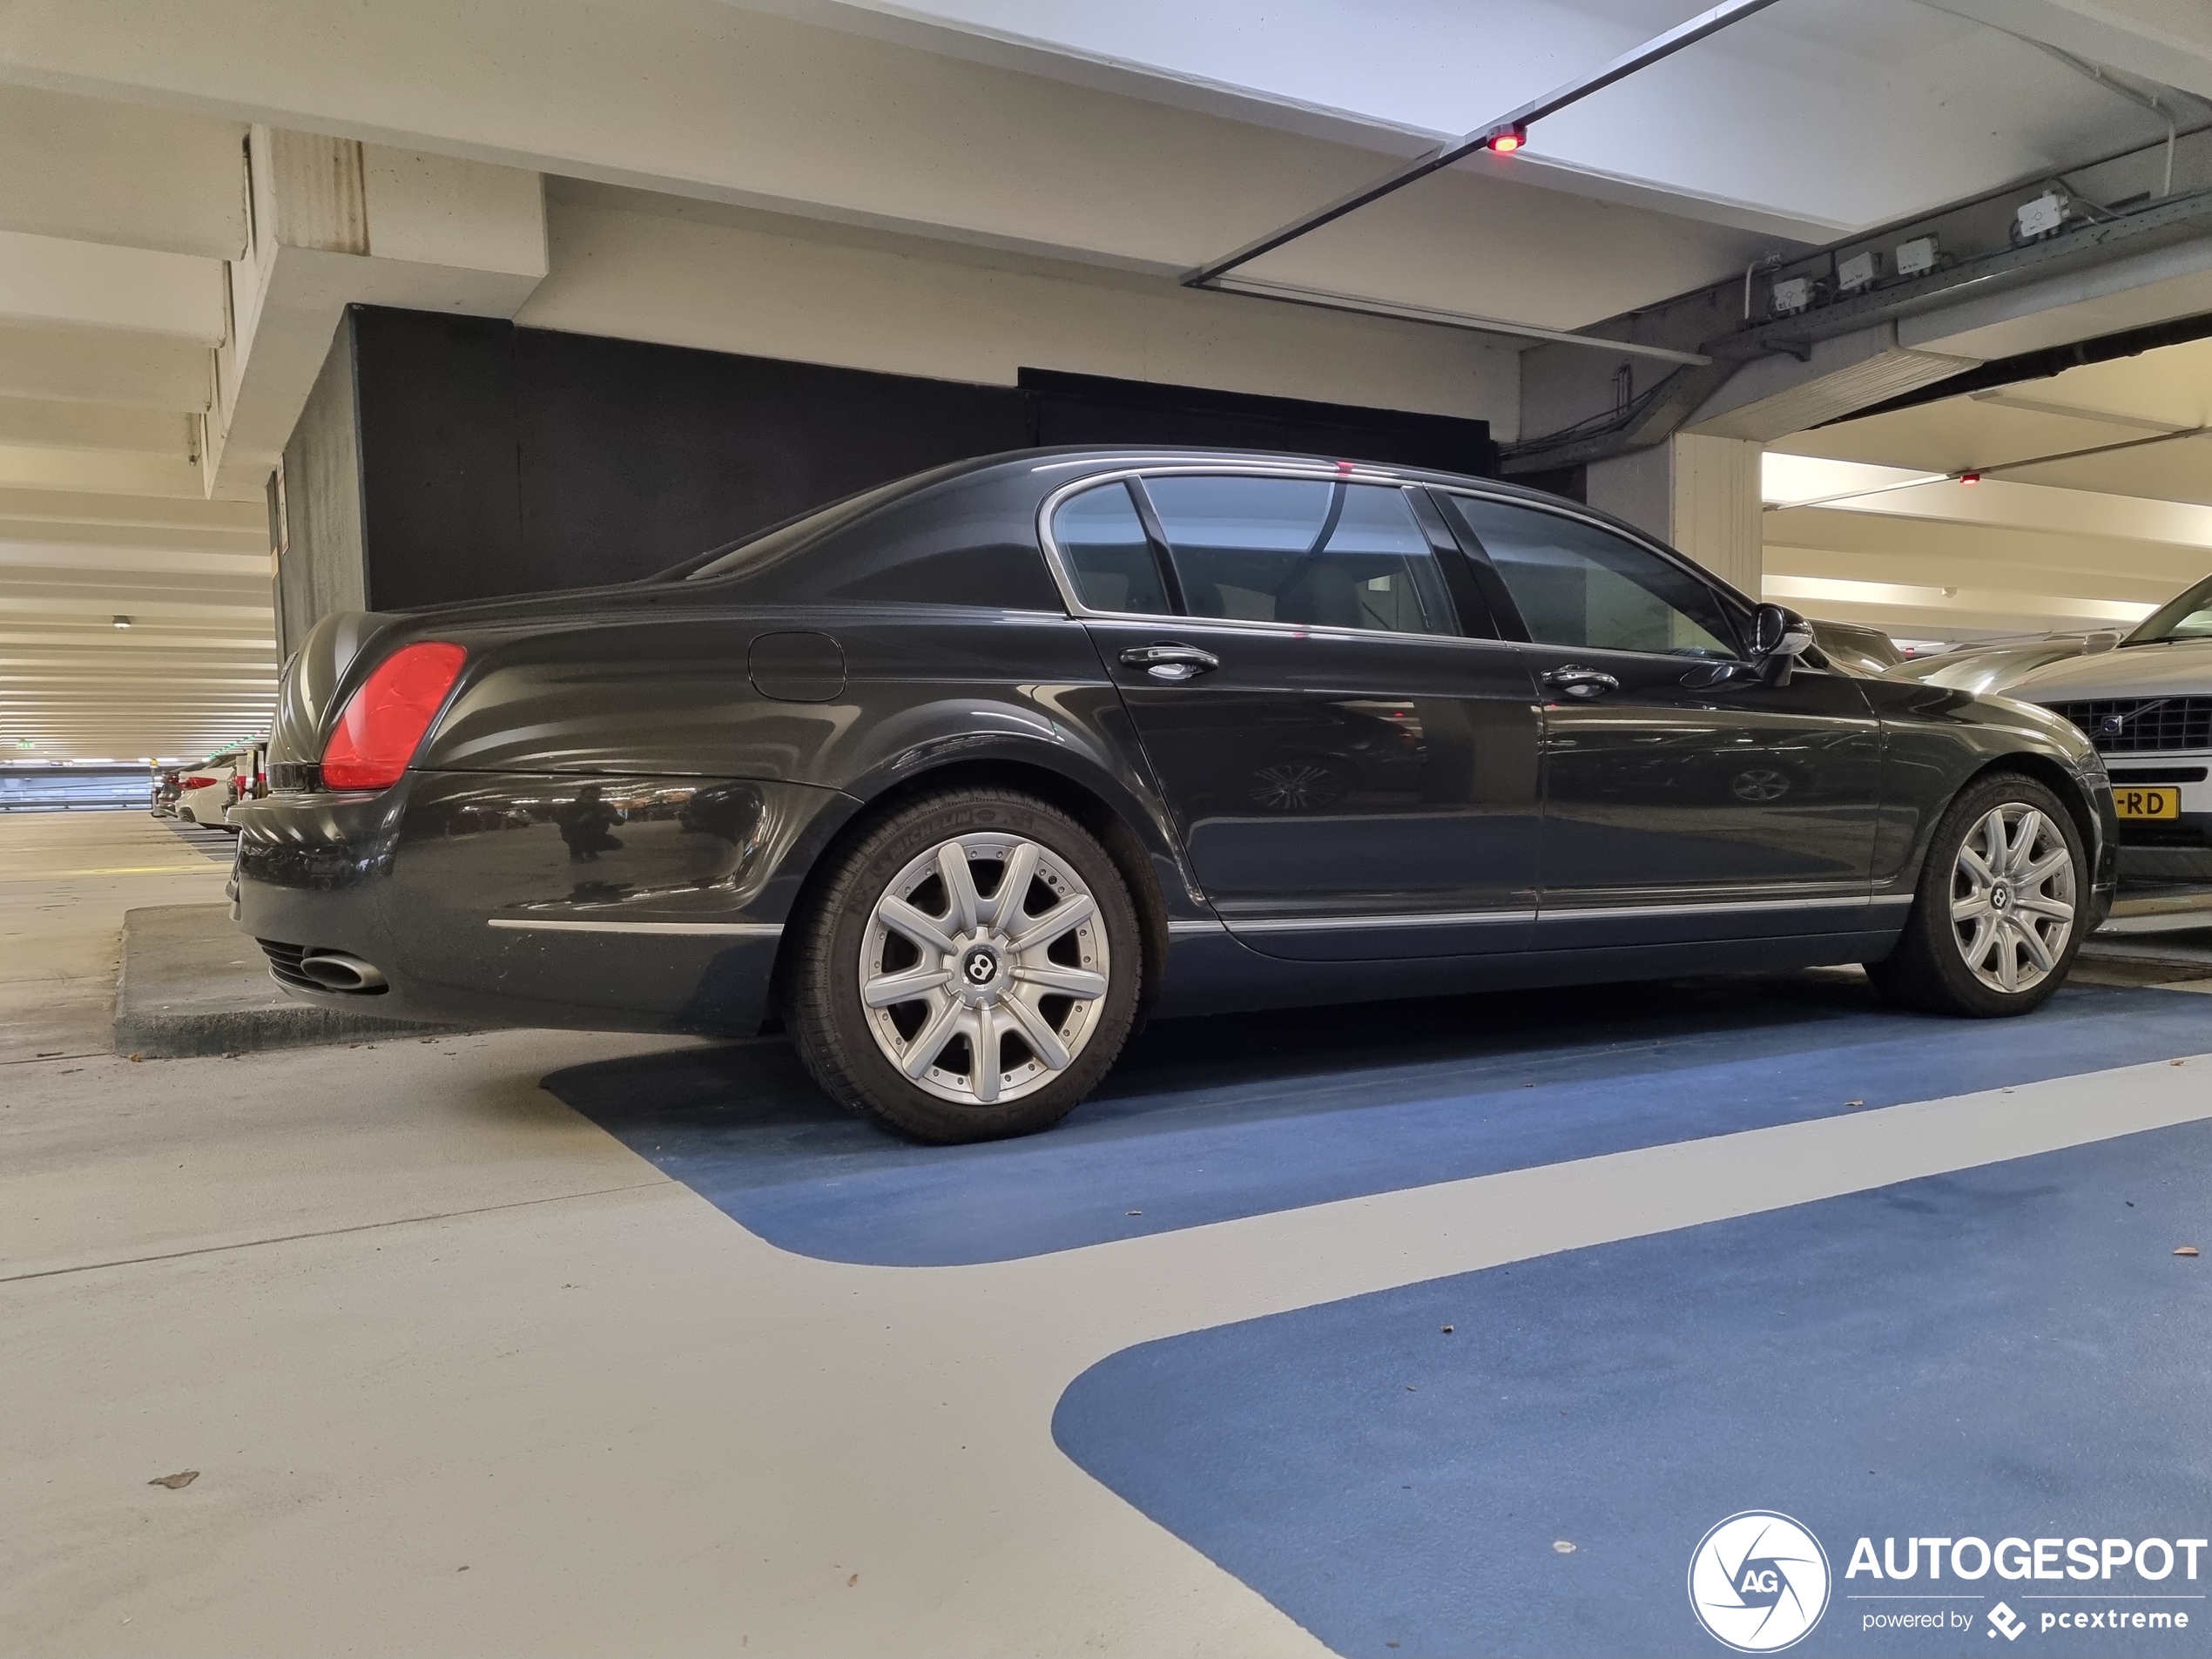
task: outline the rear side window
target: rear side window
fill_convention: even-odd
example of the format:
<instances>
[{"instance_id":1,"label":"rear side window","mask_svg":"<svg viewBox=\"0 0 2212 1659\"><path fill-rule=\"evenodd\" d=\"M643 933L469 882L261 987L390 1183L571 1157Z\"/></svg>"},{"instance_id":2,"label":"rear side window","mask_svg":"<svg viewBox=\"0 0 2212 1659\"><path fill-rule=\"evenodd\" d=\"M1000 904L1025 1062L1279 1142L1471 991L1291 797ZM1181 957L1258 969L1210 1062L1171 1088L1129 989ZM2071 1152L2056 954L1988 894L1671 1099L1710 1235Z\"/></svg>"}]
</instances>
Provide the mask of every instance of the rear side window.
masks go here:
<instances>
[{"instance_id":1,"label":"rear side window","mask_svg":"<svg viewBox=\"0 0 2212 1659\"><path fill-rule=\"evenodd\" d=\"M1144 480L1170 550L1189 612L1191 616L1445 636L1459 631L1435 557L1400 489L1386 486L1287 478L1174 475Z\"/></svg>"},{"instance_id":2,"label":"rear side window","mask_svg":"<svg viewBox=\"0 0 2212 1659\"><path fill-rule=\"evenodd\" d=\"M858 603L951 605L1053 611L1064 609L1037 546L1034 501L1008 493L998 477L987 474L961 477L909 494L911 481L826 511L832 527L819 534L794 524L699 570L693 579L718 578L738 602L763 604Z\"/></svg>"},{"instance_id":3,"label":"rear side window","mask_svg":"<svg viewBox=\"0 0 2212 1659\"><path fill-rule=\"evenodd\" d=\"M1077 495L1064 502L1053 515L1052 533L1083 605L1096 611L1166 615L1171 609L1163 592L1157 564L1126 484L1117 481Z\"/></svg>"},{"instance_id":4,"label":"rear side window","mask_svg":"<svg viewBox=\"0 0 2212 1659\"><path fill-rule=\"evenodd\" d=\"M1536 642L1557 645L1703 658L1736 658L1733 631L1715 594L1704 583L1647 549L1584 521L1508 502L1452 496L1447 501L1487 554Z\"/></svg>"}]
</instances>

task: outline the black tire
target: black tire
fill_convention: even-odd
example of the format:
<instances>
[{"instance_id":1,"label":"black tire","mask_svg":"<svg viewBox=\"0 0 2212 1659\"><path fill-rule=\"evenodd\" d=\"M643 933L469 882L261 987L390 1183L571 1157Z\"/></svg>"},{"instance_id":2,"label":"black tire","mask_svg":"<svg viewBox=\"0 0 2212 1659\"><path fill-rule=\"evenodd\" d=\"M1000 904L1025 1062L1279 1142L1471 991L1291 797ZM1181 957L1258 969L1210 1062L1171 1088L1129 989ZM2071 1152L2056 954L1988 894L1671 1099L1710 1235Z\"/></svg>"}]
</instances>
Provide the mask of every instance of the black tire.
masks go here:
<instances>
[{"instance_id":1,"label":"black tire","mask_svg":"<svg viewBox=\"0 0 2212 1659\"><path fill-rule=\"evenodd\" d=\"M2000 772L1977 779L1952 802L1932 834L1911 914L1898 945L1887 959L1865 965L1877 988L1894 1004L1924 1011L1969 1017L2009 1017L2031 1012L2048 1000L2064 982L2080 945L2090 902L2090 877L2079 829L2072 815L2048 786L2030 776ZM2074 915L2051 968L2022 988L2009 992L1986 982L1971 968L1952 919L1953 900L1969 882L1959 869L1960 849L1994 811L2017 807L2040 812L2071 860Z\"/></svg>"},{"instance_id":2,"label":"black tire","mask_svg":"<svg viewBox=\"0 0 2212 1659\"><path fill-rule=\"evenodd\" d=\"M1136 908L1119 870L1095 838L1066 814L1041 800L1007 788L963 788L930 795L891 812L853 843L801 921L786 985L785 1014L798 1055L823 1090L848 1109L903 1136L934 1143L972 1142L1031 1133L1054 1125L1094 1089L1119 1055L1139 1005L1145 967ZM1055 1074L1020 1029L994 1015L1001 1042L1042 1069L1015 1099L950 1099L908 1076L894 1062L877 1035L894 1010L869 1010L861 998L863 953L870 948L878 904L920 859L960 837L1007 836L1033 843L1089 892L1099 925L1084 931L1089 961L1104 961L1104 995L1066 1000L1031 992L1045 1007L1064 1001L1070 1019L1079 1001L1088 1007L1079 1042L1065 1066ZM982 1069L963 1035L948 1052L967 1054L970 1081L981 1089ZM1009 954L1002 981L1009 996L1019 974ZM1006 867L1001 863L997 883L982 901L996 904ZM941 1089L947 1079L932 1065L925 1076ZM918 968L933 966L915 950Z\"/></svg>"}]
</instances>

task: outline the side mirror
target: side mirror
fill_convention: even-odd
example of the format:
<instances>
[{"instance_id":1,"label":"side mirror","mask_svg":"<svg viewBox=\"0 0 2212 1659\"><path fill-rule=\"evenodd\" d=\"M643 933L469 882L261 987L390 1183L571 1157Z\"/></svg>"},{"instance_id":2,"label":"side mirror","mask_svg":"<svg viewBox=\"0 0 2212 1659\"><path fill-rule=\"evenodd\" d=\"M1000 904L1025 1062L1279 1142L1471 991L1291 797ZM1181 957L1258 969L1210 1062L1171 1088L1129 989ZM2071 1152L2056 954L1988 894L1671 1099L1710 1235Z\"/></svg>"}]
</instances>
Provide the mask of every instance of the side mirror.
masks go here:
<instances>
[{"instance_id":1,"label":"side mirror","mask_svg":"<svg viewBox=\"0 0 2212 1659\"><path fill-rule=\"evenodd\" d=\"M1751 647L1754 665L1770 684L1787 685L1797 659L1813 648L1815 641L1811 627L1801 616L1783 607L1769 604L1759 606L1754 615Z\"/></svg>"}]
</instances>

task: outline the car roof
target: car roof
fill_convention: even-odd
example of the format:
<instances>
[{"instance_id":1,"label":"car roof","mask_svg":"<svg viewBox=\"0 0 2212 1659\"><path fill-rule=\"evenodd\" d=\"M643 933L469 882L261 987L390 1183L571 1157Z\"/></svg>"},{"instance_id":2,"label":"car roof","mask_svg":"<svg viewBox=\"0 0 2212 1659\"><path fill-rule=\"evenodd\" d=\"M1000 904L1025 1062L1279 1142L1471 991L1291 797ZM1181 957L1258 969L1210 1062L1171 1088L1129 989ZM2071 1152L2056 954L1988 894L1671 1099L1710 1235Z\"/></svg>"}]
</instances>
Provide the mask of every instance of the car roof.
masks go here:
<instances>
[{"instance_id":1,"label":"car roof","mask_svg":"<svg viewBox=\"0 0 2212 1659\"><path fill-rule=\"evenodd\" d=\"M1056 446L1001 453L954 463L914 477L918 486L995 470L1013 474L1054 473L1073 479L1087 474L1160 466L1205 465L1319 468L1366 476L1471 489L1554 504L1565 498L1497 478L1343 455L1250 448L1186 446ZM1581 510L1592 511L1580 503L1569 502Z\"/></svg>"}]
</instances>

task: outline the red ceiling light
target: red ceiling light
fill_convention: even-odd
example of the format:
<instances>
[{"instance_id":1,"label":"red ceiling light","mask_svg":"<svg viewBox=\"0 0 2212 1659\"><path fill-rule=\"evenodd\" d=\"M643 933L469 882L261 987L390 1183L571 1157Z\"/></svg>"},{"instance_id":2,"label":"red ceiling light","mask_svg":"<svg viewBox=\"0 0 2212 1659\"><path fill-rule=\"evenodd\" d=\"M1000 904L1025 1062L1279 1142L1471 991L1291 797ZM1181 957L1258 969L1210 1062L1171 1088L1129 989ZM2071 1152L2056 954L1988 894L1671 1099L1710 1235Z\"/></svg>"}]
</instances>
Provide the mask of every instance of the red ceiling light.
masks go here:
<instances>
[{"instance_id":1,"label":"red ceiling light","mask_svg":"<svg viewBox=\"0 0 2212 1659\"><path fill-rule=\"evenodd\" d=\"M459 675L466 653L463 646L442 642L425 642L406 646L380 664L348 701L326 746L321 763L322 782L333 789L381 790L399 781Z\"/></svg>"},{"instance_id":2,"label":"red ceiling light","mask_svg":"<svg viewBox=\"0 0 2212 1659\"><path fill-rule=\"evenodd\" d=\"M1525 125L1517 125L1492 134L1487 140L1487 147L1494 153L1502 155L1514 152L1524 147L1527 142L1527 130Z\"/></svg>"},{"instance_id":3,"label":"red ceiling light","mask_svg":"<svg viewBox=\"0 0 2212 1659\"><path fill-rule=\"evenodd\" d=\"M1958 474L1958 482L1962 485L1971 486L1979 483L1981 480L1981 473L1977 470L1966 470Z\"/></svg>"}]
</instances>

